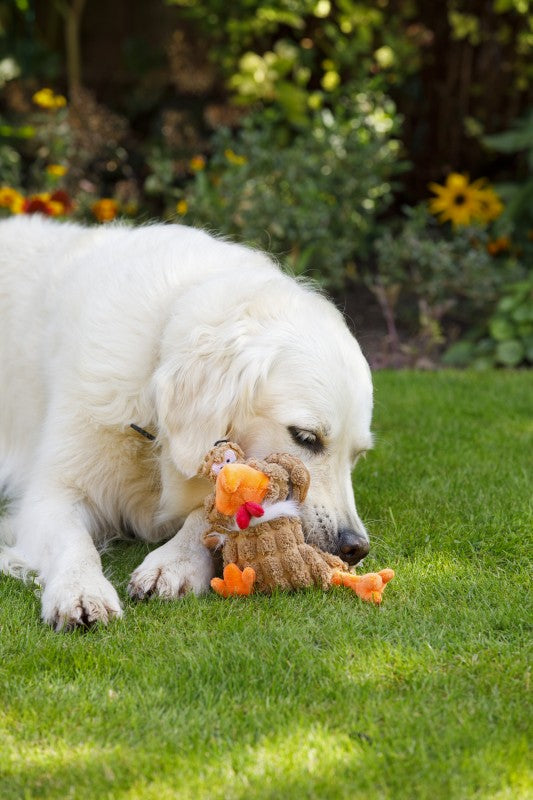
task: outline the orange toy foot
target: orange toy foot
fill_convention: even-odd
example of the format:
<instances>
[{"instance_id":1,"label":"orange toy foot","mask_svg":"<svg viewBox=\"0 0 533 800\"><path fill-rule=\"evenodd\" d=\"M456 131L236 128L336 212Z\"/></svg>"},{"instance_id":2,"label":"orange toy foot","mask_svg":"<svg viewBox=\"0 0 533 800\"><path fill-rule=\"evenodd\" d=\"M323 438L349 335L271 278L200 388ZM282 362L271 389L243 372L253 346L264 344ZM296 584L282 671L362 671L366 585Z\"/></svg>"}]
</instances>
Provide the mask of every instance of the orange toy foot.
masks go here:
<instances>
[{"instance_id":1,"label":"orange toy foot","mask_svg":"<svg viewBox=\"0 0 533 800\"><path fill-rule=\"evenodd\" d=\"M345 572L335 572L332 577L332 583L335 585L343 585L352 589L362 600L378 604L382 602L382 594L386 584L394 577L394 571L391 569L385 569L377 573L369 573L362 575L357 575Z\"/></svg>"},{"instance_id":2,"label":"orange toy foot","mask_svg":"<svg viewBox=\"0 0 533 800\"><path fill-rule=\"evenodd\" d=\"M227 597L236 595L247 596L253 592L256 574L252 567L246 567L242 572L236 564L230 563L224 568L223 575L223 579L214 577L211 581L211 586L215 592L223 597Z\"/></svg>"}]
</instances>

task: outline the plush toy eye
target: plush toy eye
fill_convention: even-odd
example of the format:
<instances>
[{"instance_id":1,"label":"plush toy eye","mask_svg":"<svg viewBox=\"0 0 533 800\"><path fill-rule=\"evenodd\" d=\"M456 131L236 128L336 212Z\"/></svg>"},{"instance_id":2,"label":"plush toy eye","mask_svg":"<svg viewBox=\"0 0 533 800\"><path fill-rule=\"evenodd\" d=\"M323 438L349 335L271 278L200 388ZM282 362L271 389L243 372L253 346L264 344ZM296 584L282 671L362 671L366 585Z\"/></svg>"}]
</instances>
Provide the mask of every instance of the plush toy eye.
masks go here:
<instances>
[{"instance_id":1,"label":"plush toy eye","mask_svg":"<svg viewBox=\"0 0 533 800\"><path fill-rule=\"evenodd\" d=\"M217 463L213 464L212 469L212 474L218 475L219 473L226 464L234 463L237 459L236 453L233 450L229 449L224 452L224 461L221 463Z\"/></svg>"}]
</instances>

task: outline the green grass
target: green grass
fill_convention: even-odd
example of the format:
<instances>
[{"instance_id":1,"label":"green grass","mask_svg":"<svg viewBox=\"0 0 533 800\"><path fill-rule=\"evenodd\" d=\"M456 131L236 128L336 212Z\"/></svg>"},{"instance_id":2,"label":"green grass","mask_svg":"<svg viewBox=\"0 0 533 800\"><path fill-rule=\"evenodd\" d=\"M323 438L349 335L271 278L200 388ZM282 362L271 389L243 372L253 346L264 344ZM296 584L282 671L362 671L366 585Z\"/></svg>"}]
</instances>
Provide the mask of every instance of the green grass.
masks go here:
<instances>
[{"instance_id":1,"label":"green grass","mask_svg":"<svg viewBox=\"0 0 533 800\"><path fill-rule=\"evenodd\" d=\"M56 635L38 623L38 600L31 588L9 578L0 579L0 792L1 798L176 799L219 798L347 798L525 800L533 795L526 740L528 733L528 547L532 546L531 478L533 374L529 373L418 373L376 374L376 449L355 471L359 511L373 533L374 551L367 568L393 566L397 573L380 608L363 604L346 589L224 601L215 596L135 605L124 594L128 575L147 550L143 545L117 544L105 558L106 570L120 589L127 614L107 629Z\"/></svg>"}]
</instances>

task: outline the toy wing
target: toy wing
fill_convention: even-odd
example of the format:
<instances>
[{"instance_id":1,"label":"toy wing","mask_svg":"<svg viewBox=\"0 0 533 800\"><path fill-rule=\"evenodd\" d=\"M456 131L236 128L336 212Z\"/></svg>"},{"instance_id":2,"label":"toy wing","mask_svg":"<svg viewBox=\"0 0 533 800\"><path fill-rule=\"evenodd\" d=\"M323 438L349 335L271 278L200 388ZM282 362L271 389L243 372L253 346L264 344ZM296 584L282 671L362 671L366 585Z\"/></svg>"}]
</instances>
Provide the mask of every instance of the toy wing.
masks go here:
<instances>
[{"instance_id":1,"label":"toy wing","mask_svg":"<svg viewBox=\"0 0 533 800\"><path fill-rule=\"evenodd\" d=\"M238 463L231 463L225 465L219 472L216 483L215 505L218 512L227 515L234 515L243 504L247 502L261 503L265 496L269 485L269 479L267 475L246 464Z\"/></svg>"}]
</instances>

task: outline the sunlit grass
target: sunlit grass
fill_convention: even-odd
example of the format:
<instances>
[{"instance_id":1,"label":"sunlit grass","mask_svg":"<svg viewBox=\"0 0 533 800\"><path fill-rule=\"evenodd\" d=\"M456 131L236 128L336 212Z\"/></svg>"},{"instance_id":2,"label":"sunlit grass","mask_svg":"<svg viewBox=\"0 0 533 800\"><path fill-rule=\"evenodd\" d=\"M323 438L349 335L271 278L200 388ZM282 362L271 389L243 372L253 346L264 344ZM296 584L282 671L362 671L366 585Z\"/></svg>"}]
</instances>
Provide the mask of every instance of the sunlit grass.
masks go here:
<instances>
[{"instance_id":1,"label":"sunlit grass","mask_svg":"<svg viewBox=\"0 0 533 800\"><path fill-rule=\"evenodd\" d=\"M224 601L214 596L134 605L124 595L128 574L147 550L144 545L117 544L105 557L106 568L125 601L126 617L107 628L58 636L38 623L38 599L31 588L7 578L0 579L0 797L5 798L184 798L346 798L524 800L532 795L527 753L529 672L528 663L528 551L531 541L531 401L533 382L530 374L381 373L376 376L376 450L357 468L355 483L359 510L373 532L374 550L367 567L394 566L398 575L387 588L382 608L362 604L346 589Z\"/></svg>"}]
</instances>

